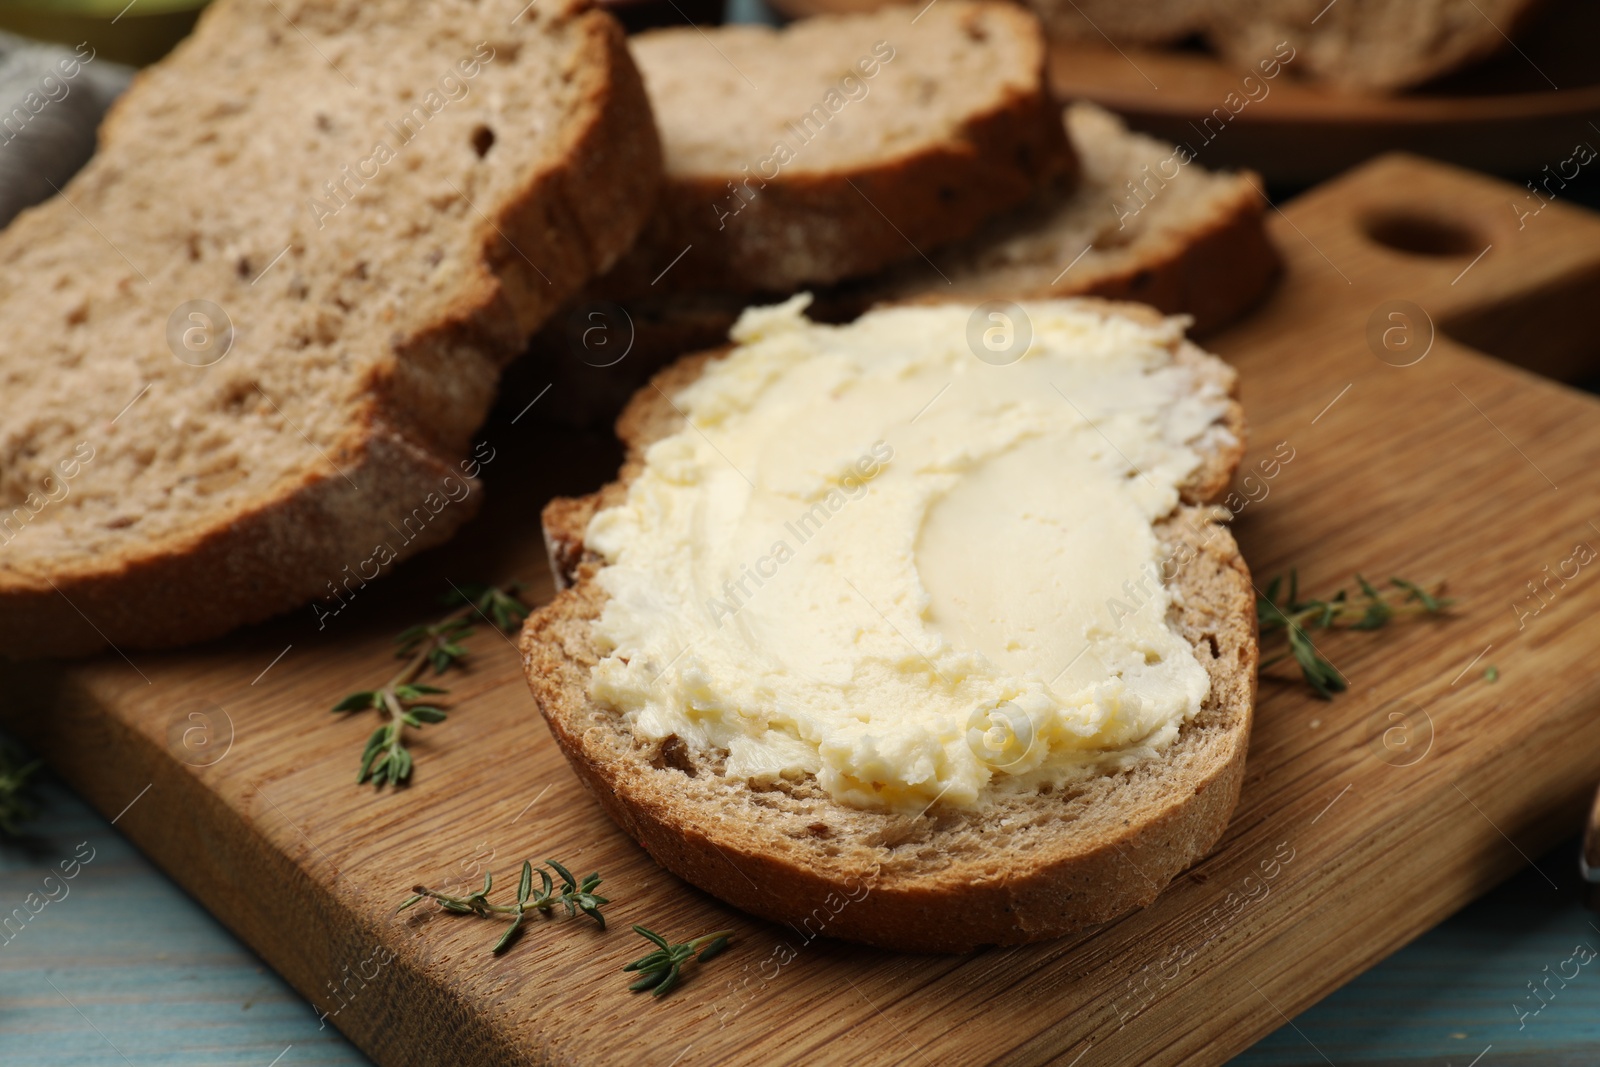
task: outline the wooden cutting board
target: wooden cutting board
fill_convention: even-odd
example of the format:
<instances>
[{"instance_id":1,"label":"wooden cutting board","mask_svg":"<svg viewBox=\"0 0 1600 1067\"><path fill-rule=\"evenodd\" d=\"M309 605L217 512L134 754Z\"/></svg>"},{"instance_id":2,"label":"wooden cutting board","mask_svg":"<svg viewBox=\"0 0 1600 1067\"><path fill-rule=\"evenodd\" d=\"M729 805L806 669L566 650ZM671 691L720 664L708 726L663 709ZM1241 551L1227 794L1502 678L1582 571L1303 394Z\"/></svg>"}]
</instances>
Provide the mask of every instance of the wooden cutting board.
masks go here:
<instances>
[{"instance_id":1,"label":"wooden cutting board","mask_svg":"<svg viewBox=\"0 0 1600 1067\"><path fill-rule=\"evenodd\" d=\"M1479 894L1575 828L1600 772L1600 673L1595 671L1600 563L1576 546L1600 546L1600 402L1466 347L1459 338L1568 375L1594 365L1593 297L1600 292L1600 218L1554 203L1517 229L1509 186L1406 157L1388 157L1297 199L1271 220L1289 266L1281 289L1252 319L1211 343L1240 369L1253 435L1235 530L1258 579L1297 566L1304 590L1329 592L1353 575L1445 578L1461 605L1452 619L1327 637L1321 648L1351 680L1351 691L1324 703L1280 667L1263 680L1243 800L1218 849L1144 911L1066 941L960 957L897 955L819 940L735 913L663 872L601 815L559 757L523 686L513 649L485 630L473 638L473 670L455 678L452 719L422 735L412 787L382 794L354 784L357 755L375 721L331 715L333 701L392 672L391 635L427 614L450 582L523 577L548 596L534 514L548 494L588 489L613 469L615 450L598 438L536 430L519 394L482 435L501 456L487 470L493 502L461 538L363 591L319 632L309 611L196 650L7 669L5 720L126 833L381 1064L697 1063L1219 1063ZM581 919L539 923L504 957L489 956L498 925L395 905L415 882L473 881L486 864L509 881L525 856L603 872L612 930L603 933ZM621 964L643 953L630 922L683 937L729 926L734 947L663 1002L627 993ZM1439 254L1396 251L1374 235Z\"/></svg>"}]
</instances>

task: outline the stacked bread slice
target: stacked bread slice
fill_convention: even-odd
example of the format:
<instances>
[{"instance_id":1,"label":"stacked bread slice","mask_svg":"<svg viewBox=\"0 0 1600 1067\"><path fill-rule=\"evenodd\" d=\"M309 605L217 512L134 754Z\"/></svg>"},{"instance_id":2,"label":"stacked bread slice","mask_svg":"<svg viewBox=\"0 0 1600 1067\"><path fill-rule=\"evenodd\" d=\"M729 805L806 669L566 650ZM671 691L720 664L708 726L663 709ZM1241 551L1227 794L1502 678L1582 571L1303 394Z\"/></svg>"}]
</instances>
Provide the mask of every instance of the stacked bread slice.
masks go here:
<instances>
[{"instance_id":1,"label":"stacked bread slice","mask_svg":"<svg viewBox=\"0 0 1600 1067\"><path fill-rule=\"evenodd\" d=\"M1210 171L1186 148L1130 131L1117 117L1093 105L1078 102L1067 107L1062 122L1076 160L1075 182L1046 181L1024 204L997 212L968 237L913 254L886 271L817 289L813 317L843 322L879 303L950 299L1009 300L1090 295L1140 301L1164 312L1191 316L1197 336L1217 331L1248 311L1268 292L1281 264L1264 228L1265 194L1255 174ZM535 339L530 358L515 370L561 389L570 401L562 415L576 422L608 418L653 371L684 352L719 345L744 306L788 294L714 288L605 300L607 279L600 279Z\"/></svg>"},{"instance_id":2,"label":"stacked bread slice","mask_svg":"<svg viewBox=\"0 0 1600 1067\"><path fill-rule=\"evenodd\" d=\"M751 25L648 31L630 40L661 129L666 170L659 204L638 244L591 291L612 300L701 291L781 293L863 276L970 233L994 214L1031 198L1043 184L1072 177L1073 160L1044 80L1045 47L1036 19L1018 7L979 0L945 0L917 16L903 9L799 22L780 30Z\"/></svg>"},{"instance_id":3,"label":"stacked bread slice","mask_svg":"<svg viewBox=\"0 0 1600 1067\"><path fill-rule=\"evenodd\" d=\"M1235 320L1262 298L1279 270L1279 259L1262 226L1267 200L1257 175L1207 171L1189 149L1129 131L1117 117L1093 105L1080 103L1067 107L1064 124L1080 158L1080 181L1074 189L1047 188L1025 206L998 216L970 237L940 249L930 263L912 261L882 275L831 291L825 298L834 318L879 303L915 300L987 300L1091 295L1140 301L1168 313L1190 315L1196 334L1211 333Z\"/></svg>"}]
</instances>

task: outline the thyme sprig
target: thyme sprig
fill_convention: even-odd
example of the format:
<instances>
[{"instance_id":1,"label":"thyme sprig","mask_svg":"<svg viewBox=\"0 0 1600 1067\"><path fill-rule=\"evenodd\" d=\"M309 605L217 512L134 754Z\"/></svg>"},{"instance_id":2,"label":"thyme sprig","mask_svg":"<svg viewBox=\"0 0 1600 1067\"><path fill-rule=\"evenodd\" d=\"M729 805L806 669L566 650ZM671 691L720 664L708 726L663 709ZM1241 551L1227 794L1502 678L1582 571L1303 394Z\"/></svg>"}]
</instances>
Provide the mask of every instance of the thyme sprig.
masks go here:
<instances>
[{"instance_id":1,"label":"thyme sprig","mask_svg":"<svg viewBox=\"0 0 1600 1067\"><path fill-rule=\"evenodd\" d=\"M445 688L422 683L416 680L431 666L436 676L462 664L468 653L463 643L475 630L474 613L490 619L499 630L512 630L531 610L516 595L521 585L514 583L504 586L469 585L455 588L445 602L462 605L437 621L409 627L396 637L397 657L408 661L387 683L376 689L350 693L331 709L337 713L375 709L387 715L387 721L375 729L362 752L358 784L371 779L375 786L400 785L410 779L414 759L404 743L406 727L416 729L445 721L449 713L429 699L448 692Z\"/></svg>"},{"instance_id":2,"label":"thyme sprig","mask_svg":"<svg viewBox=\"0 0 1600 1067\"><path fill-rule=\"evenodd\" d=\"M37 814L37 808L29 793L31 777L42 767L40 761L34 760L24 763L20 754L8 745L0 745L0 836L15 836L19 831L21 823Z\"/></svg>"},{"instance_id":3,"label":"thyme sprig","mask_svg":"<svg viewBox=\"0 0 1600 1067\"><path fill-rule=\"evenodd\" d=\"M511 944L521 929L525 915L532 910L550 915L557 906L564 907L569 917L581 913L590 917L604 930L606 920L600 909L610 900L593 892L603 880L597 871L578 880L561 864L554 860L546 860L547 864L561 880L559 890L548 871L525 860L518 885L515 903L491 904L487 898L493 887L492 873L486 872L482 889L466 897L459 897L422 886L413 887L413 895L399 905L396 914L426 899L434 899L447 912L488 918L505 915L512 916L511 924L490 950L497 956ZM535 890L533 882L535 873L540 878L541 888Z\"/></svg>"},{"instance_id":4,"label":"thyme sprig","mask_svg":"<svg viewBox=\"0 0 1600 1067\"><path fill-rule=\"evenodd\" d=\"M396 915L427 899L435 900L445 912L482 918L510 918L510 924L494 944L490 953L500 955L518 938L528 912L542 912L547 919L559 908L564 908L569 917L586 914L604 931L607 923L600 909L611 901L595 892L603 879L597 871L577 880L564 865L552 859L545 861L550 871L524 860L514 902L493 904L488 898L494 887L493 872L486 872L481 889L466 896L418 885L413 887L411 895L397 906ZM706 962L727 948L733 931L724 929L677 945L639 924L631 929L657 947L654 951L624 966L623 971L641 973L628 987L632 992L651 990L655 996L663 996L681 982L684 965L692 961ZM535 889L534 875L538 875L540 887ZM559 886L551 876L551 870L560 880Z\"/></svg>"},{"instance_id":5,"label":"thyme sprig","mask_svg":"<svg viewBox=\"0 0 1600 1067\"><path fill-rule=\"evenodd\" d=\"M665 938L636 923L632 928L634 932L658 946L657 950L625 966L622 970L640 972L641 976L627 987L637 993L648 989L656 996L663 996L681 982L683 965L693 960L704 962L726 949L733 931L725 930L701 936L680 944L669 943Z\"/></svg>"},{"instance_id":6,"label":"thyme sprig","mask_svg":"<svg viewBox=\"0 0 1600 1067\"><path fill-rule=\"evenodd\" d=\"M1438 596L1438 586L1431 590L1416 583L1398 578L1389 579L1390 588L1380 589L1360 575L1355 575L1361 599L1351 598L1343 588L1329 599L1300 599L1296 571L1290 570L1286 599L1278 600L1283 581L1281 576L1273 578L1257 602L1258 621L1262 635L1282 629L1286 634L1289 650L1261 663L1263 669L1291 655L1296 660L1308 685L1324 700L1347 688L1347 681L1328 660L1317 651L1308 633L1313 629L1375 630L1398 617L1444 614L1454 601Z\"/></svg>"}]
</instances>

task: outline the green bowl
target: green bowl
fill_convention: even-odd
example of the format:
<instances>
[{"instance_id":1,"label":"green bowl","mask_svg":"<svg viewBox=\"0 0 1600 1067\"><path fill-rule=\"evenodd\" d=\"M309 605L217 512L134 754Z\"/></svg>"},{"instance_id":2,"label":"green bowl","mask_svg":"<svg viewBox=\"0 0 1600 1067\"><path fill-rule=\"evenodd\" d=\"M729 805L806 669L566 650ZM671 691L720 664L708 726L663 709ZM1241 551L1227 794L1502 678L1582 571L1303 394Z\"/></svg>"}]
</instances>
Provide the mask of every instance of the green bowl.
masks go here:
<instances>
[{"instance_id":1,"label":"green bowl","mask_svg":"<svg viewBox=\"0 0 1600 1067\"><path fill-rule=\"evenodd\" d=\"M159 59L191 31L200 10L208 0L94 0L9 0L0 6L0 28L39 40L55 41L72 46L87 41L99 58L141 66Z\"/></svg>"}]
</instances>

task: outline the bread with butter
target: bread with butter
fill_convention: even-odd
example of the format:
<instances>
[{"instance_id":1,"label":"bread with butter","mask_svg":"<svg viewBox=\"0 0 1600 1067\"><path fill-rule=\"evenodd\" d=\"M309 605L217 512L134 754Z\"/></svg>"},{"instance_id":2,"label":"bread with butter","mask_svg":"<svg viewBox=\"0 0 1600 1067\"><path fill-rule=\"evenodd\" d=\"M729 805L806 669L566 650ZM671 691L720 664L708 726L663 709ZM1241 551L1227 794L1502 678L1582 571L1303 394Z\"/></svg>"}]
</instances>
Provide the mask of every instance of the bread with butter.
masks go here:
<instances>
[{"instance_id":1,"label":"bread with butter","mask_svg":"<svg viewBox=\"0 0 1600 1067\"><path fill-rule=\"evenodd\" d=\"M1250 726L1257 661L1254 598L1248 574L1215 506L1242 453L1244 428L1230 368L1181 339L1167 324L1163 364L1194 389L1222 399L1213 424L1197 437L1200 454L1154 529L1167 559L1179 561L1166 585L1172 603L1164 621L1190 648L1208 683L1204 700L1161 750L1139 753L1064 782L981 794L975 803L873 808L839 802L818 775L790 774L761 781L730 774L728 752L689 743L679 736L642 738L614 708L590 696L596 669L610 652L596 637L609 598L601 579L604 561L584 542L595 512L626 501L630 484L646 475L648 449L682 430L681 394L730 349L690 356L659 374L628 406L617 425L628 452L619 480L586 499L552 501L543 517L553 568L570 586L528 620L520 641L531 691L560 748L610 816L669 870L744 910L817 933L902 950L955 951L1055 937L1149 903L1172 877L1205 854L1219 837L1238 799ZM1146 308L1090 301L1069 302L1071 314L1162 327L1163 319ZM1004 560L1009 549L1000 542L972 544L971 552ZM836 898L849 904L817 913L818 902Z\"/></svg>"}]
</instances>

